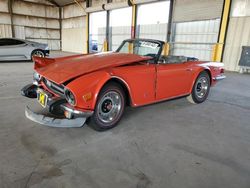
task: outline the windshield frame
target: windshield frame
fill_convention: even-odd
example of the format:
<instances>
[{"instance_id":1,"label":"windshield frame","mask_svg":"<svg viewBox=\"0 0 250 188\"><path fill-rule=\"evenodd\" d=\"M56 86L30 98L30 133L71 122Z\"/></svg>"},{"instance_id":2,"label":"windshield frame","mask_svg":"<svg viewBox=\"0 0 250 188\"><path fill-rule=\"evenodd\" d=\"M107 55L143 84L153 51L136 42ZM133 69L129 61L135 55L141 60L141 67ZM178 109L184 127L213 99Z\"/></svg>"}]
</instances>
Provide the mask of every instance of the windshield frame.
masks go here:
<instances>
[{"instance_id":1,"label":"windshield frame","mask_svg":"<svg viewBox=\"0 0 250 188\"><path fill-rule=\"evenodd\" d=\"M154 60L154 63L157 63L162 53L163 47L165 43L163 41L150 39L126 39L128 40L124 40L121 44L116 51L116 52L121 53L119 52L125 44L126 42L130 42L132 43L142 41L156 43L160 45L160 47L158 51L158 52L154 58L152 57L151 61L152 60Z\"/></svg>"}]
</instances>

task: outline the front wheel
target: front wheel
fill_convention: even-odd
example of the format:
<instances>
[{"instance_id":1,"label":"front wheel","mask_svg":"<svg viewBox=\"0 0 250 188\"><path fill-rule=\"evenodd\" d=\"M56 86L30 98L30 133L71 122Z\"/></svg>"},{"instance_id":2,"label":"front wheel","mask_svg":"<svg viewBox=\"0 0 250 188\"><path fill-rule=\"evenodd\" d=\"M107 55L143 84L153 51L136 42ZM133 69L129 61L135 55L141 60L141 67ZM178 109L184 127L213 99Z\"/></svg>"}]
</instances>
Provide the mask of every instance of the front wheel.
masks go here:
<instances>
[{"instance_id":1,"label":"front wheel","mask_svg":"<svg viewBox=\"0 0 250 188\"><path fill-rule=\"evenodd\" d=\"M204 102L207 98L210 90L210 77L206 71L202 72L201 72L197 78L192 90L192 92L187 98L190 102L196 104Z\"/></svg>"},{"instance_id":2,"label":"front wheel","mask_svg":"<svg viewBox=\"0 0 250 188\"><path fill-rule=\"evenodd\" d=\"M124 92L122 88L119 84L115 83L110 83L106 85L105 85L101 91L98 97L98 99L95 107L95 111L90 120L90 126L94 129L98 131L104 131L113 128L117 125L121 118L123 114L125 106L125 97Z\"/></svg>"}]
</instances>

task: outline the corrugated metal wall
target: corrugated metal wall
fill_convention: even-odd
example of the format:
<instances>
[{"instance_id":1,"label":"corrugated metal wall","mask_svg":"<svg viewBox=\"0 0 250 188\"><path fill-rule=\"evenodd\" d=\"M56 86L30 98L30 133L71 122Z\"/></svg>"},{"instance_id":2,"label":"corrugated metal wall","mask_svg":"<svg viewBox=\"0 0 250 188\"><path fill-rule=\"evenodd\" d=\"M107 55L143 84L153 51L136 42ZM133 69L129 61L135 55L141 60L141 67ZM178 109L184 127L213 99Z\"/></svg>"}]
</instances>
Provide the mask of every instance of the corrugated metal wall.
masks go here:
<instances>
[{"instance_id":1,"label":"corrugated metal wall","mask_svg":"<svg viewBox=\"0 0 250 188\"><path fill-rule=\"evenodd\" d=\"M182 55L196 57L202 60L212 60L212 52L213 46L217 43L218 33L219 35L220 20L222 13L223 4L224 0L176 0L174 4L173 22L171 43L171 54L178 55Z\"/></svg>"},{"instance_id":2,"label":"corrugated metal wall","mask_svg":"<svg viewBox=\"0 0 250 188\"><path fill-rule=\"evenodd\" d=\"M8 11L8 1L6 0L0 0L0 38L7 37L12 37L12 33L10 24L11 24L10 14L9 16Z\"/></svg>"},{"instance_id":3,"label":"corrugated metal wall","mask_svg":"<svg viewBox=\"0 0 250 188\"><path fill-rule=\"evenodd\" d=\"M4 24L0 24L0 38L11 37L12 37L12 35L11 26L9 25Z\"/></svg>"},{"instance_id":4,"label":"corrugated metal wall","mask_svg":"<svg viewBox=\"0 0 250 188\"><path fill-rule=\"evenodd\" d=\"M178 22L193 21L202 20L213 19L220 18L221 16L223 4L224 0L176 0L174 6L173 22Z\"/></svg>"},{"instance_id":5,"label":"corrugated metal wall","mask_svg":"<svg viewBox=\"0 0 250 188\"><path fill-rule=\"evenodd\" d=\"M174 29L173 44L171 50L173 55L182 55L194 57L198 58L201 60L211 60L212 56L212 52L214 44L218 42L217 41L219 31L220 23L220 19L213 19L215 20L196 21L179 23L173 24Z\"/></svg>"},{"instance_id":6,"label":"corrugated metal wall","mask_svg":"<svg viewBox=\"0 0 250 188\"><path fill-rule=\"evenodd\" d=\"M112 38L110 46L110 50L115 51L119 47L123 40L131 38L131 27L127 26L115 26L117 27L112 27L111 32L112 37L110 38Z\"/></svg>"},{"instance_id":7,"label":"corrugated metal wall","mask_svg":"<svg viewBox=\"0 0 250 188\"><path fill-rule=\"evenodd\" d=\"M223 63L225 64L225 68L228 70L233 71L239 71L239 68L238 64L240 59L242 48L242 46L250 46L250 1L248 0L234 0L232 3L231 10L231 14L229 22L228 30L227 35L224 52L223 59Z\"/></svg>"},{"instance_id":8,"label":"corrugated metal wall","mask_svg":"<svg viewBox=\"0 0 250 188\"><path fill-rule=\"evenodd\" d=\"M137 28L139 34L139 38L146 38L160 40L164 41L166 40L167 28L167 24L162 23L160 24L155 24L143 25L139 25Z\"/></svg>"},{"instance_id":9,"label":"corrugated metal wall","mask_svg":"<svg viewBox=\"0 0 250 188\"><path fill-rule=\"evenodd\" d=\"M238 65L240 58L241 54L242 46L250 46L250 17L236 17L230 19L228 30L224 53L223 60L226 69L232 71L239 71L239 67Z\"/></svg>"},{"instance_id":10,"label":"corrugated metal wall","mask_svg":"<svg viewBox=\"0 0 250 188\"><path fill-rule=\"evenodd\" d=\"M79 53L84 53L87 51L86 46L87 41L86 34L86 13L76 4L71 4L73 5L64 6L62 12L62 50L65 51ZM81 3L84 8L85 6L85 2Z\"/></svg>"},{"instance_id":11,"label":"corrugated metal wall","mask_svg":"<svg viewBox=\"0 0 250 188\"><path fill-rule=\"evenodd\" d=\"M37 0L33 0L33 2L21 1L13 1L13 7L12 5L13 13L13 17L14 33L16 38L25 39L38 42L47 43L51 50L60 50L60 37L59 14L59 8L54 6L47 1L46 4L41 4L41 1ZM8 0L0 0L0 37L13 37L11 27L11 20L8 8Z\"/></svg>"}]
</instances>

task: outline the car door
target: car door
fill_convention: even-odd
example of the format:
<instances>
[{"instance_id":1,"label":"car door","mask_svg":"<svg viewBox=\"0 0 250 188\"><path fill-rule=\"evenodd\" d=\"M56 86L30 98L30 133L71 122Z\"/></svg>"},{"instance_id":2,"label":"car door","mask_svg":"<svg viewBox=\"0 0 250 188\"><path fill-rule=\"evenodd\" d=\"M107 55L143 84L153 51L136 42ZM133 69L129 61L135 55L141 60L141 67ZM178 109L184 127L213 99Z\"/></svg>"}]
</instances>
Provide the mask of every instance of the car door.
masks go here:
<instances>
[{"instance_id":1,"label":"car door","mask_svg":"<svg viewBox=\"0 0 250 188\"><path fill-rule=\"evenodd\" d=\"M131 102L133 106L139 106L149 104L155 102L156 72L156 65L151 63L146 62L142 62L135 65L119 67L113 69L113 73L119 78L125 81L129 87L132 100Z\"/></svg>"},{"instance_id":2,"label":"car door","mask_svg":"<svg viewBox=\"0 0 250 188\"><path fill-rule=\"evenodd\" d=\"M25 51L27 44L24 42L20 40L12 39L0 39L0 60L26 60Z\"/></svg>"},{"instance_id":3,"label":"car door","mask_svg":"<svg viewBox=\"0 0 250 188\"><path fill-rule=\"evenodd\" d=\"M165 99L172 98L188 94L192 83L192 69L191 65L187 62L182 63L162 64L157 64L157 74L156 95L156 100L161 100Z\"/></svg>"}]
</instances>

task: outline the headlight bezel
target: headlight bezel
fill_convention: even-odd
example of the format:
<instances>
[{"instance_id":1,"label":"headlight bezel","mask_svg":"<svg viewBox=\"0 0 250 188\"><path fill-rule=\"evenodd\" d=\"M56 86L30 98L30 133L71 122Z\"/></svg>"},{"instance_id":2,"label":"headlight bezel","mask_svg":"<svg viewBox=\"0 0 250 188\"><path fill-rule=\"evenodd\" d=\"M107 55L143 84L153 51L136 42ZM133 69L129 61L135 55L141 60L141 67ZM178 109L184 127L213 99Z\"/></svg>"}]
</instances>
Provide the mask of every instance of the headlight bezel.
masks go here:
<instances>
[{"instance_id":1,"label":"headlight bezel","mask_svg":"<svg viewBox=\"0 0 250 188\"><path fill-rule=\"evenodd\" d=\"M75 106L76 104L76 98L72 91L68 90L70 89L65 88L64 93L65 97L67 101L70 105Z\"/></svg>"}]
</instances>

